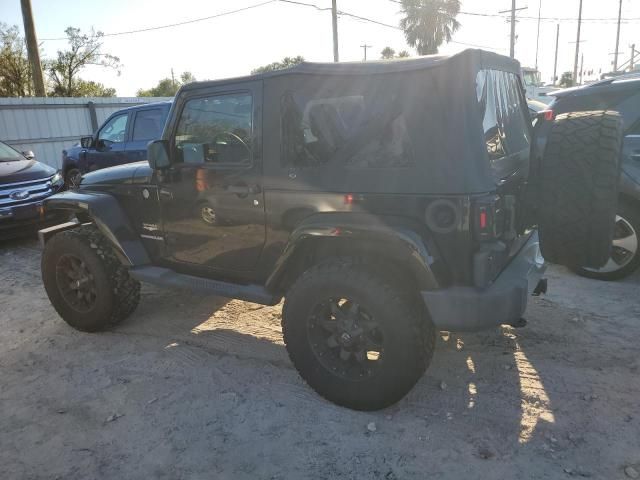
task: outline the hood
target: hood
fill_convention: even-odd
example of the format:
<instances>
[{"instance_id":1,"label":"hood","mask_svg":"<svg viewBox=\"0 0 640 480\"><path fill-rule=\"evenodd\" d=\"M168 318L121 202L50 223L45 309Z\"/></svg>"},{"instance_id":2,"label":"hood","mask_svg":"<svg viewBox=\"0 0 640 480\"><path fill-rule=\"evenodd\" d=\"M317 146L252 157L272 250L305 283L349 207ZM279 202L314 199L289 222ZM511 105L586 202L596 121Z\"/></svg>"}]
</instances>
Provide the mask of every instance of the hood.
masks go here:
<instances>
[{"instance_id":1,"label":"hood","mask_svg":"<svg viewBox=\"0 0 640 480\"><path fill-rule=\"evenodd\" d=\"M73 159L77 161L79 159L79 155L81 151L86 150L81 145L77 144L75 145L67 148L63 150L63 157L67 157Z\"/></svg>"},{"instance_id":2,"label":"hood","mask_svg":"<svg viewBox=\"0 0 640 480\"><path fill-rule=\"evenodd\" d=\"M80 185L81 189L88 186L107 185L118 185L131 183L133 177L137 169L144 165L148 165L147 161L143 161L97 170L83 175Z\"/></svg>"},{"instance_id":3,"label":"hood","mask_svg":"<svg viewBox=\"0 0 640 480\"><path fill-rule=\"evenodd\" d=\"M34 160L28 160L7 161L0 161L0 184L7 184L42 179L52 176L56 173L55 169L47 165Z\"/></svg>"}]
</instances>

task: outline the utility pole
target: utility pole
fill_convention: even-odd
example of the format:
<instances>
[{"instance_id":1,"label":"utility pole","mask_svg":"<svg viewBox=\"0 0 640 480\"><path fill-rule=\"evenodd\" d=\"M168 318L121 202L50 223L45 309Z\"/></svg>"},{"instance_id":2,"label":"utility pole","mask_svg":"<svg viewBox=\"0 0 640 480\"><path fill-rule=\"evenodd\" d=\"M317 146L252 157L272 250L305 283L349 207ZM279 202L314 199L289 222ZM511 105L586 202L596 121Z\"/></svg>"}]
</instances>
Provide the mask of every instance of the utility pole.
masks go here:
<instances>
[{"instance_id":1,"label":"utility pole","mask_svg":"<svg viewBox=\"0 0 640 480\"><path fill-rule=\"evenodd\" d=\"M515 58L515 21L516 23L515 16L517 10L524 10L528 7L516 8L516 0L512 0L512 9L508 10L499 11L498 13L506 13L510 12L510 19L507 20L511 23L510 40L510 54L511 58Z\"/></svg>"},{"instance_id":2,"label":"utility pole","mask_svg":"<svg viewBox=\"0 0 640 480\"><path fill-rule=\"evenodd\" d=\"M41 97L46 97L43 75L39 54L37 39L30 0L21 0L21 5L28 55L34 86L36 96Z\"/></svg>"},{"instance_id":3,"label":"utility pole","mask_svg":"<svg viewBox=\"0 0 640 480\"><path fill-rule=\"evenodd\" d=\"M370 45L365 44L360 47L363 48L364 52L364 61L367 61L367 49L373 47Z\"/></svg>"},{"instance_id":4,"label":"utility pole","mask_svg":"<svg viewBox=\"0 0 640 480\"><path fill-rule=\"evenodd\" d=\"M172 85L175 89L175 83L174 70L172 66L171 71L171 77L172 81Z\"/></svg>"},{"instance_id":5,"label":"utility pole","mask_svg":"<svg viewBox=\"0 0 640 480\"><path fill-rule=\"evenodd\" d=\"M516 4L516 0L512 0L511 17L511 21L510 44L510 57L515 59L515 20Z\"/></svg>"},{"instance_id":6,"label":"utility pole","mask_svg":"<svg viewBox=\"0 0 640 480\"><path fill-rule=\"evenodd\" d=\"M333 50L334 62L339 62L338 38L337 15L337 11L336 0L332 0L332 17L333 39Z\"/></svg>"},{"instance_id":7,"label":"utility pole","mask_svg":"<svg viewBox=\"0 0 640 480\"><path fill-rule=\"evenodd\" d=\"M619 3L619 12L618 16L617 29L615 49L614 55L613 72L617 71L618 63L619 38L620 38L621 15L622 7L622 0L620 0Z\"/></svg>"},{"instance_id":8,"label":"utility pole","mask_svg":"<svg viewBox=\"0 0 640 480\"><path fill-rule=\"evenodd\" d=\"M559 30L560 26L561 25L557 24L556 41L555 54L554 63L553 84L554 85L556 85L557 77L557 65L558 55L559 35Z\"/></svg>"},{"instance_id":9,"label":"utility pole","mask_svg":"<svg viewBox=\"0 0 640 480\"><path fill-rule=\"evenodd\" d=\"M582 16L582 0L579 0L579 10L577 30L577 36L575 52L574 65L572 81L572 85L575 86L577 83L578 64L580 43L581 20Z\"/></svg>"},{"instance_id":10,"label":"utility pole","mask_svg":"<svg viewBox=\"0 0 640 480\"><path fill-rule=\"evenodd\" d=\"M629 64L629 71L632 72L633 72L634 68L635 48L635 44L632 44L631 47L631 55Z\"/></svg>"},{"instance_id":11,"label":"utility pole","mask_svg":"<svg viewBox=\"0 0 640 480\"><path fill-rule=\"evenodd\" d=\"M581 56L580 71L579 76L580 74L580 85L584 84L583 83L583 73L584 57L584 53L582 53Z\"/></svg>"},{"instance_id":12,"label":"utility pole","mask_svg":"<svg viewBox=\"0 0 640 480\"><path fill-rule=\"evenodd\" d=\"M538 69L538 62L539 42L540 32L541 12L541 8L542 0L539 0L539 8L538 15L537 30L536 47L535 66L536 72Z\"/></svg>"}]
</instances>

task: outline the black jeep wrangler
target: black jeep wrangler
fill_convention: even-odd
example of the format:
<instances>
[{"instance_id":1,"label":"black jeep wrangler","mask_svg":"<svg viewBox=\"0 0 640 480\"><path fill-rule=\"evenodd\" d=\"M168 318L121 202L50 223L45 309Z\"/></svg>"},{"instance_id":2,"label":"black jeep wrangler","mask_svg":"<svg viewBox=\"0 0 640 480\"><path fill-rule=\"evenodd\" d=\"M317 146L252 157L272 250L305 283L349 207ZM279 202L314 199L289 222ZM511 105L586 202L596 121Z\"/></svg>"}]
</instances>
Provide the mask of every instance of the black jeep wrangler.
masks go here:
<instances>
[{"instance_id":1,"label":"black jeep wrangler","mask_svg":"<svg viewBox=\"0 0 640 480\"><path fill-rule=\"evenodd\" d=\"M550 261L570 265L602 265L608 259L614 222L621 132L618 115L606 111L559 115L543 156L532 149L532 132L517 61L475 49L455 55L369 63L303 64L290 69L243 78L195 83L185 86L176 94L162 138L148 145L148 162L120 166L87 174L76 189L50 197L46 209L75 211L77 221L42 230L42 275L47 294L60 316L73 327L85 331L106 330L134 312L140 297L140 281L272 305L285 298L282 324L287 351L302 377L321 395L340 405L363 410L381 409L401 399L422 375L431 360L437 331L471 331L503 324L520 325L529 294L543 292L544 254Z\"/></svg>"}]
</instances>

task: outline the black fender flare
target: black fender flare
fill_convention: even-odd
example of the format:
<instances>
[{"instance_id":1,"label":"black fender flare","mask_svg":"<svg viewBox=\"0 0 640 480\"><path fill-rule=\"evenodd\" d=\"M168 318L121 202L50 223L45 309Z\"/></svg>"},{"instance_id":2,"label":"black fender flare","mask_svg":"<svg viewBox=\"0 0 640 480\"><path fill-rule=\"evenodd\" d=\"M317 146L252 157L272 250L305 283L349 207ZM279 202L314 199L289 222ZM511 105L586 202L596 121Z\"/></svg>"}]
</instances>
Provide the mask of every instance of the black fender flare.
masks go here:
<instances>
[{"instance_id":1,"label":"black fender flare","mask_svg":"<svg viewBox=\"0 0 640 480\"><path fill-rule=\"evenodd\" d=\"M405 263L412 273L417 283L416 288L420 290L429 290L439 288L440 283L434 271L434 265L438 258L435 246L425 239L429 239L427 229L414 220L398 217L383 217L366 214L342 213L328 213L309 216L292 231L283 252L266 281L266 288L270 291L277 291L290 264L295 261L296 256L315 240L326 239L341 239L356 243L363 242L376 245L384 250L384 254Z\"/></svg>"},{"instance_id":2,"label":"black fender flare","mask_svg":"<svg viewBox=\"0 0 640 480\"><path fill-rule=\"evenodd\" d=\"M128 218L116 198L107 193L93 192L66 191L47 198L44 202L45 210L63 210L82 213L83 217L87 215L112 245L116 254L125 266L145 265L151 263L149 256L139 236L133 228ZM43 244L52 236L59 231L69 229L69 224L62 224L59 228L53 227L40 231L40 239Z\"/></svg>"}]
</instances>

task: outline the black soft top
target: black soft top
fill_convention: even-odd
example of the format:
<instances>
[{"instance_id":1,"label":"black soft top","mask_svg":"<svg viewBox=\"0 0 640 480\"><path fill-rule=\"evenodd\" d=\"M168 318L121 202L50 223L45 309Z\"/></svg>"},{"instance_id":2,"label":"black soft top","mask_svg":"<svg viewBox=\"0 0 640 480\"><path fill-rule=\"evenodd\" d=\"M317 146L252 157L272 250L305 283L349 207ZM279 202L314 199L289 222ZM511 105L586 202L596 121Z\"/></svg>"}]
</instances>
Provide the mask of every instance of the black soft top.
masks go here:
<instances>
[{"instance_id":1,"label":"black soft top","mask_svg":"<svg viewBox=\"0 0 640 480\"><path fill-rule=\"evenodd\" d=\"M476 80L479 72L485 70L505 71L520 76L520 65L515 59L480 50L470 49L451 56L431 56L389 61L334 63L303 63L287 69L239 78L194 83L184 86L178 95L214 87L234 87L257 82L262 82L264 174L274 188L279 188L278 179L283 178L285 183L281 188L291 188L285 174L292 165L288 160L284 118L285 105L300 106L300 110L292 110L292 115L304 117L304 104L315 98L320 99L358 95L364 98L364 106L369 118L379 118L380 122L370 122L370 137L353 139L331 159L321 164L298 169L298 185L304 184L306 189L341 192L456 194L472 194L494 191L501 180L494 175L494 167L489 160L483 124L483 109L479 103ZM400 146L411 152L413 164L393 164L363 168L343 160L384 138L376 123L390 125L392 115L394 119L401 117L403 142ZM526 109L524 96L521 91L522 109Z\"/></svg>"},{"instance_id":2,"label":"black soft top","mask_svg":"<svg viewBox=\"0 0 640 480\"><path fill-rule=\"evenodd\" d=\"M390 73L405 72L443 67L456 64L466 64L475 70L486 69L493 69L511 72L520 75L520 65L518 61L508 57L477 49L467 49L461 52L451 55L433 55L402 59L359 62L341 62L335 63L303 62L295 66L280 70L239 77L190 83L181 88L186 91L207 87L214 87L223 84L298 75L373 75Z\"/></svg>"}]
</instances>

